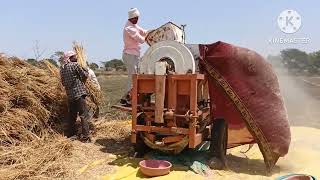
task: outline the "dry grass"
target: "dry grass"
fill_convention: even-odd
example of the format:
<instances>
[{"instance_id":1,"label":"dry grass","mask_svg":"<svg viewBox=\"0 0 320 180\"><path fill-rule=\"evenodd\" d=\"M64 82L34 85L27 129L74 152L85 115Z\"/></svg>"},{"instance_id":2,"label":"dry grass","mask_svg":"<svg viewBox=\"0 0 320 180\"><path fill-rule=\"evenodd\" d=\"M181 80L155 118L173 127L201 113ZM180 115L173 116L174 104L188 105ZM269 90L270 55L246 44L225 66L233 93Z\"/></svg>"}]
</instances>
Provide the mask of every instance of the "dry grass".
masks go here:
<instances>
[{"instance_id":1,"label":"dry grass","mask_svg":"<svg viewBox=\"0 0 320 180\"><path fill-rule=\"evenodd\" d=\"M66 156L70 155L71 144L68 140L58 135L55 135L45 140L41 139L32 141L30 142L22 143L18 146L10 146L1 148L0 161L1 167L0 172L1 176L0 179L27 179L25 178L40 179L58 177L62 177L66 174L65 167L61 162Z\"/></svg>"},{"instance_id":2,"label":"dry grass","mask_svg":"<svg viewBox=\"0 0 320 180\"><path fill-rule=\"evenodd\" d=\"M87 67L87 60L86 56L85 51L82 45L76 42L73 42L73 48L77 55L78 63L79 63L81 67Z\"/></svg>"},{"instance_id":3,"label":"dry grass","mask_svg":"<svg viewBox=\"0 0 320 180\"><path fill-rule=\"evenodd\" d=\"M89 98L86 98L86 100L90 108L95 112L98 107L101 106L102 102L102 95L101 90L96 87L96 86L92 81L88 80L85 84L88 92Z\"/></svg>"},{"instance_id":4,"label":"dry grass","mask_svg":"<svg viewBox=\"0 0 320 180\"><path fill-rule=\"evenodd\" d=\"M0 58L0 93L1 97L0 104L0 129L0 145L3 146L19 145L20 142L27 142L38 139L48 132L48 131L53 132L52 127L61 121L65 116L67 107L65 94L61 87L59 79L53 77L49 71L30 65L23 61L13 58L9 59L5 58Z\"/></svg>"},{"instance_id":5,"label":"dry grass","mask_svg":"<svg viewBox=\"0 0 320 180\"><path fill-rule=\"evenodd\" d=\"M131 128L131 121L107 121L107 122L103 120L101 121L97 121L95 124L96 129L97 133L96 136L98 137L102 137L107 139L111 139L119 141L121 141L129 137L130 136Z\"/></svg>"},{"instance_id":6,"label":"dry grass","mask_svg":"<svg viewBox=\"0 0 320 180\"><path fill-rule=\"evenodd\" d=\"M65 172L65 168L59 161L70 153L70 142L60 135L56 133L56 130L62 130L58 128L66 114L67 107L66 96L62 87L59 79L53 75L54 70L45 67L41 68L33 66L16 58L8 58L2 57L0 60L0 152L0 179L23 179L27 178L40 179L47 177L61 177Z\"/></svg>"}]
</instances>

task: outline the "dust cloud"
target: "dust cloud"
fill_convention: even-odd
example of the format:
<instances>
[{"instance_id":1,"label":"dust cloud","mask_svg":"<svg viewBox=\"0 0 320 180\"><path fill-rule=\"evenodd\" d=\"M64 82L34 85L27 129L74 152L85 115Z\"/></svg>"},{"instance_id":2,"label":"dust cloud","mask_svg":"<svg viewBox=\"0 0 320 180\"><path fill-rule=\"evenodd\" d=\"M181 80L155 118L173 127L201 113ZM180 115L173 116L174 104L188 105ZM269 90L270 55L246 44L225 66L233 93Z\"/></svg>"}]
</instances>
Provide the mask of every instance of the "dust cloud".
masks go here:
<instances>
[{"instance_id":1,"label":"dust cloud","mask_svg":"<svg viewBox=\"0 0 320 180\"><path fill-rule=\"evenodd\" d=\"M286 108L288 113L289 121L291 126L303 126L307 127L320 128L320 76L311 76L293 75L289 73L286 69L279 67L274 67L277 74L280 85L281 93L284 98Z\"/></svg>"}]
</instances>

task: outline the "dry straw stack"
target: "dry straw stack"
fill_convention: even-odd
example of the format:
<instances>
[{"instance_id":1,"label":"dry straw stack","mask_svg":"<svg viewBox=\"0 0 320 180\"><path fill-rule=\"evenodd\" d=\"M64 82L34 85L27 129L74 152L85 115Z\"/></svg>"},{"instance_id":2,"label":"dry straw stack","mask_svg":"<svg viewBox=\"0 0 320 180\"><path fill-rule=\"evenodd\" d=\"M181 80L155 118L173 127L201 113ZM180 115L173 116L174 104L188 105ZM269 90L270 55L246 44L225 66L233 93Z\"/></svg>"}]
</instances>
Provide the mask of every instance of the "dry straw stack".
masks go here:
<instances>
[{"instance_id":1,"label":"dry straw stack","mask_svg":"<svg viewBox=\"0 0 320 180\"><path fill-rule=\"evenodd\" d=\"M66 169L62 160L70 154L71 142L61 135L63 131L62 125L67 113L67 99L64 88L61 83L59 69L48 62L41 63L39 67L31 65L24 61L14 58L0 57L0 179L25 179L62 178L66 173ZM100 90L97 90L89 80L86 84L89 92L89 96L88 101L91 108L96 108L101 100ZM82 46L77 46L82 48L76 50L82 65L86 65L84 53Z\"/></svg>"},{"instance_id":2,"label":"dry straw stack","mask_svg":"<svg viewBox=\"0 0 320 180\"><path fill-rule=\"evenodd\" d=\"M61 160L69 154L71 146L69 141L62 136L57 134L55 130L60 130L58 125L60 124L65 115L66 103L66 97L61 85L59 79L52 75L48 68L41 68L33 66L16 58L12 58L0 57L0 179L17 179L30 178L61 177L65 172Z\"/></svg>"}]
</instances>

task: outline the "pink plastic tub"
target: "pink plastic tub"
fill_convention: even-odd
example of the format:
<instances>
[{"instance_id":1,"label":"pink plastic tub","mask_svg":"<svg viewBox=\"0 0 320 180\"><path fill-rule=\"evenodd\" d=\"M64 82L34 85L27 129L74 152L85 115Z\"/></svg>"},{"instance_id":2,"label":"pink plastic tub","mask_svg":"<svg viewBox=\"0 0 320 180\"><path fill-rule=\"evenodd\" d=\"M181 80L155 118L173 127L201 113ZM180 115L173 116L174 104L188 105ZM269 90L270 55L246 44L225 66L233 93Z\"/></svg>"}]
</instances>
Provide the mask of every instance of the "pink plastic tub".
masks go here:
<instances>
[{"instance_id":1,"label":"pink plastic tub","mask_svg":"<svg viewBox=\"0 0 320 180\"><path fill-rule=\"evenodd\" d=\"M153 177L158 176L162 176L170 173L170 168L171 170L172 165L170 162L163 160L143 160L139 162L140 169L143 174L147 176Z\"/></svg>"}]
</instances>

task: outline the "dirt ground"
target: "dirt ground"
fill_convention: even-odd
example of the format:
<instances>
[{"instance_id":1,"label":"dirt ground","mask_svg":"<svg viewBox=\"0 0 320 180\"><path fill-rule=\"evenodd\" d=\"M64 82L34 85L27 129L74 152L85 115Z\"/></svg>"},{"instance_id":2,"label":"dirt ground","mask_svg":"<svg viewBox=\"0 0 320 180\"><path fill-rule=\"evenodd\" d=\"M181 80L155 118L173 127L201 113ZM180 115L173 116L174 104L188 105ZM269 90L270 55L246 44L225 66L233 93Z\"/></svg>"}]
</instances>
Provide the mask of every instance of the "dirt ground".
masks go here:
<instances>
[{"instance_id":1,"label":"dirt ground","mask_svg":"<svg viewBox=\"0 0 320 180\"><path fill-rule=\"evenodd\" d=\"M228 170L220 171L212 170L210 177L202 177L196 176L200 179L274 179L282 175L293 173L304 173L313 175L319 178L320 174L317 164L320 159L320 115L320 85L320 77L290 77L284 76L279 78L288 113L291 126L292 140L288 155L278 161L276 168L270 174L266 174L264 163L261 153L256 145L247 153L240 153L248 147L246 146L239 147L228 150L228 154L227 158L228 164ZM93 143L82 143L78 141L73 141L74 148L71 157L66 160L67 165L70 173L66 175L65 179L101 179L105 176L116 172L119 164L115 165L113 162L117 159L123 158L133 151L128 138L130 130L130 115L111 109L111 105L116 103L125 91L126 83L126 76L100 76L99 79L104 93L105 103L101 111L102 117L94 122L98 127L93 137ZM189 176L180 179L196 179ZM131 179L127 177L122 179Z\"/></svg>"}]
</instances>

